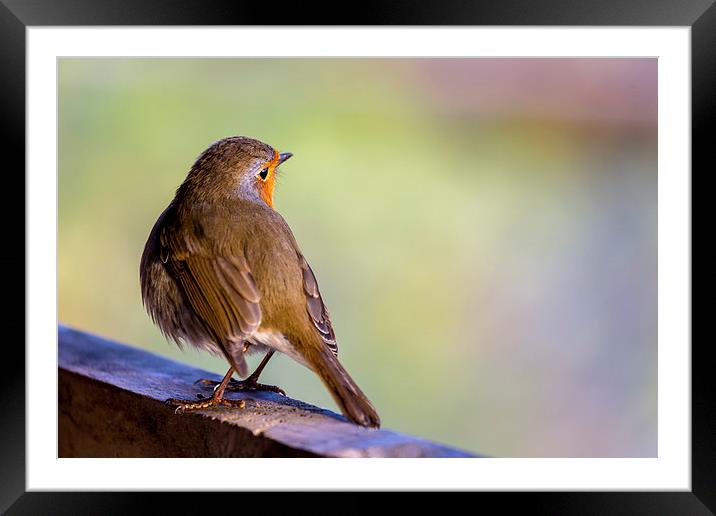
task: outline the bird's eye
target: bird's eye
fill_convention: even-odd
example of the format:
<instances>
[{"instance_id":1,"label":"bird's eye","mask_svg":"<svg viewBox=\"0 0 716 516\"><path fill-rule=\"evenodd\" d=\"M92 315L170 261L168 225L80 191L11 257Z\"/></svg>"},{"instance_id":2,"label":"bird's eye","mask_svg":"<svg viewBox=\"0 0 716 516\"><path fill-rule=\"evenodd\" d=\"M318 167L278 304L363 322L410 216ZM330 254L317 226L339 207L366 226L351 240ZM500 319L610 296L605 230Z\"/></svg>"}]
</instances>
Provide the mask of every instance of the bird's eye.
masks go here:
<instances>
[{"instance_id":1,"label":"bird's eye","mask_svg":"<svg viewBox=\"0 0 716 516\"><path fill-rule=\"evenodd\" d=\"M264 181L266 181L268 174L269 170L268 166L267 168L265 168L259 173L259 177Z\"/></svg>"}]
</instances>

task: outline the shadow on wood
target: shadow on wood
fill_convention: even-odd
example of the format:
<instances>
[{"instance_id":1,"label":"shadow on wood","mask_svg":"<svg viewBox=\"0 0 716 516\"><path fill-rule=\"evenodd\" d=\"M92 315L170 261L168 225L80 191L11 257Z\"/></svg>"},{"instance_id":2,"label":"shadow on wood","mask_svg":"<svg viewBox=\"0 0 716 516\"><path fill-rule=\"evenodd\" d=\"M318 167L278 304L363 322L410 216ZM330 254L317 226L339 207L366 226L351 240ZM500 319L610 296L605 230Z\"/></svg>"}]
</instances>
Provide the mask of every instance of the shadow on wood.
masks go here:
<instances>
[{"instance_id":1,"label":"shadow on wood","mask_svg":"<svg viewBox=\"0 0 716 516\"><path fill-rule=\"evenodd\" d=\"M163 403L167 398L194 399L201 389L192 383L199 378L221 379L217 375L128 346L60 325L58 329L59 345L59 457L475 457L467 452L388 430L371 430L354 425L339 414L270 392L227 393L230 397L247 401L244 409L223 407L176 415L173 408Z\"/></svg>"}]
</instances>

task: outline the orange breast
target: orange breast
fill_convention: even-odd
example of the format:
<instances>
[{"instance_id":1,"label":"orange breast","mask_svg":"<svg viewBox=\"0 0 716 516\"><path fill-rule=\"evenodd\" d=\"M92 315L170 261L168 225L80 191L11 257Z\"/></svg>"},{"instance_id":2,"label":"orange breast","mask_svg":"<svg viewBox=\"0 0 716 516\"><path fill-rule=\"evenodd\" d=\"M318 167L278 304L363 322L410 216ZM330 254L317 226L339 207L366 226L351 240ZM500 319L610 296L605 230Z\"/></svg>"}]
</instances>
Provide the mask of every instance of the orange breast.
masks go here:
<instances>
[{"instance_id":1,"label":"orange breast","mask_svg":"<svg viewBox=\"0 0 716 516\"><path fill-rule=\"evenodd\" d=\"M275 170L280 158L278 151L273 151L275 152L273 160L265 165L269 170L266 180L262 180L258 177L261 198L271 207L273 207L273 196L275 185Z\"/></svg>"}]
</instances>

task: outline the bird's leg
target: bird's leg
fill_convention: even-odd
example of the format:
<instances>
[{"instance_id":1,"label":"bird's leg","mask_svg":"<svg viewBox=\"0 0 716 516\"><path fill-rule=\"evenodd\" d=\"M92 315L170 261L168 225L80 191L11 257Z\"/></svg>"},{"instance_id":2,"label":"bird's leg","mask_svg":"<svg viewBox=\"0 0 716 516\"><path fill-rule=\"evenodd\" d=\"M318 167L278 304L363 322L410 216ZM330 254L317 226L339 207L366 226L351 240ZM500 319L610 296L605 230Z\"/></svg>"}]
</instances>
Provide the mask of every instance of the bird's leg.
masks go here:
<instances>
[{"instance_id":1,"label":"bird's leg","mask_svg":"<svg viewBox=\"0 0 716 516\"><path fill-rule=\"evenodd\" d=\"M224 393L234 371L231 366L222 381L217 384L212 397L204 401L196 402L184 400L179 400L171 398L165 401L169 404L176 406L175 413L179 414L187 411L203 409L215 406L224 406L244 408L245 404L245 400L230 400L223 397Z\"/></svg>"},{"instance_id":2,"label":"bird's leg","mask_svg":"<svg viewBox=\"0 0 716 516\"><path fill-rule=\"evenodd\" d=\"M276 386L258 383L258 379L261 373L275 352L274 350L270 350L264 357L259 365L251 375L242 381L233 380L228 384L227 389L231 391L252 390L263 390L276 392L285 396L285 392L280 388Z\"/></svg>"},{"instance_id":3,"label":"bird's leg","mask_svg":"<svg viewBox=\"0 0 716 516\"><path fill-rule=\"evenodd\" d=\"M270 391L278 393L285 396L285 392L280 388L276 386L258 383L258 378L275 351L272 350L266 354L259 365L253 373L243 381L232 380L226 385L226 390L233 391ZM211 380L202 379L195 382L205 385L220 385L219 383Z\"/></svg>"}]
</instances>

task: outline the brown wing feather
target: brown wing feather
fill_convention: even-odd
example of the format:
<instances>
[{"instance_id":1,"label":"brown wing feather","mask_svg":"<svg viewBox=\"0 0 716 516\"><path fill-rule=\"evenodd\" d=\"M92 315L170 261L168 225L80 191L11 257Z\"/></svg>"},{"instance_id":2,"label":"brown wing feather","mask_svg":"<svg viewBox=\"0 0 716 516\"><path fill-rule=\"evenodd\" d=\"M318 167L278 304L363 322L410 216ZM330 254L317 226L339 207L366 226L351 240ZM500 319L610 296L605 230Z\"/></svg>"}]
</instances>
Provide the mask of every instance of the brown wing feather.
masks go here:
<instances>
[{"instance_id":1,"label":"brown wing feather","mask_svg":"<svg viewBox=\"0 0 716 516\"><path fill-rule=\"evenodd\" d=\"M317 282L314 274L309 265L303 256L300 256L303 275L304 290L306 294L307 306L307 311L314 325L324 342L335 355L338 356L338 349L335 334L333 330L328 311L321 297Z\"/></svg>"},{"instance_id":2,"label":"brown wing feather","mask_svg":"<svg viewBox=\"0 0 716 516\"><path fill-rule=\"evenodd\" d=\"M260 325L262 315L259 303L261 298L260 294L245 258L241 255L229 257L223 256L216 256L198 246L196 242L181 241L165 227L160 235L161 250L159 254L171 273L178 281L186 295L190 304L219 344L223 346L232 341L239 341L252 332Z\"/></svg>"}]
</instances>

